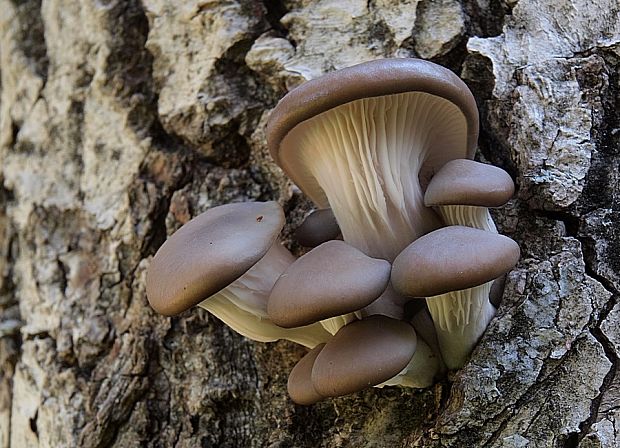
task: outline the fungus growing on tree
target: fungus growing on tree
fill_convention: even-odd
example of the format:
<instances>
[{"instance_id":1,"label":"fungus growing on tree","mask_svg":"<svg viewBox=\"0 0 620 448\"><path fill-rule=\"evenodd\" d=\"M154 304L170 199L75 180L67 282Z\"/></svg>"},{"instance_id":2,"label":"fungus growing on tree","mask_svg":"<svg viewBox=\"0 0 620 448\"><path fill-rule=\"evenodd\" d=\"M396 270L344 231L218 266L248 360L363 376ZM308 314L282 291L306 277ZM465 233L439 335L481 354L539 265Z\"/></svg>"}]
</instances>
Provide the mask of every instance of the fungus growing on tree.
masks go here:
<instances>
[{"instance_id":1,"label":"fungus growing on tree","mask_svg":"<svg viewBox=\"0 0 620 448\"><path fill-rule=\"evenodd\" d=\"M395 377L405 370L416 353L417 343L416 333L410 324L383 316L372 316L365 319L356 321L342 328L321 350L315 359L311 374L312 384L319 395L326 397L334 397L357 392L366 388L378 385ZM425 386L432 384L433 370L430 380Z\"/></svg>"},{"instance_id":2,"label":"fungus growing on tree","mask_svg":"<svg viewBox=\"0 0 620 448\"><path fill-rule=\"evenodd\" d=\"M313 404L325 398L317 392L313 385L311 377L312 373L312 368L317 357L325 344L320 344L311 350L303 357L297 363L290 373L288 379L287 387L289 395L294 402L303 405L308 405Z\"/></svg>"},{"instance_id":3,"label":"fungus growing on tree","mask_svg":"<svg viewBox=\"0 0 620 448\"><path fill-rule=\"evenodd\" d=\"M501 170L467 160L473 158L478 134L478 113L472 94L464 83L450 71L433 63L415 59L386 59L364 63L337 71L303 84L286 95L273 111L268 124L267 137L272 157L319 209L332 209L345 241L371 257L394 261L407 246L430 232L455 222L496 232L486 207L502 205L513 193L512 179ZM453 292L458 296L475 290L474 299L460 300L458 325L472 332L453 355L446 347L446 338L439 336L441 350L450 360L447 365L453 369L461 366L495 312L488 298L492 276L488 285L477 286L470 291ZM379 298L361 311L362 316L378 314L401 318L410 291L390 284ZM455 318L442 316L437 307L442 301L428 300L435 328L441 329ZM419 278L417 265L402 262L396 278ZM456 238L467 238L467 232L452 232L450 236ZM507 263L512 267L516 261L512 252ZM446 273L447 284L451 284L450 273Z\"/></svg>"},{"instance_id":4,"label":"fungus growing on tree","mask_svg":"<svg viewBox=\"0 0 620 448\"><path fill-rule=\"evenodd\" d=\"M268 313L271 320L276 324L286 328L297 327L320 321L334 335L340 327L356 319L352 314L370 304L382 294L389 282L391 266L387 261L369 257L353 247L341 241L329 241L315 248L291 264L276 282L268 301Z\"/></svg>"},{"instance_id":5,"label":"fungus growing on tree","mask_svg":"<svg viewBox=\"0 0 620 448\"><path fill-rule=\"evenodd\" d=\"M514 195L514 183L508 174L502 169L489 165L466 159L458 159L447 162L433 177L426 190L424 197L425 206L433 207L438 211L447 225L462 225L498 233L488 210L489 207L498 207L503 205Z\"/></svg>"},{"instance_id":6,"label":"fungus growing on tree","mask_svg":"<svg viewBox=\"0 0 620 448\"><path fill-rule=\"evenodd\" d=\"M478 112L471 92L457 76L437 64L415 59L387 59L365 63L335 72L301 85L285 96L272 112L266 131L272 157L318 208L300 227L295 236L302 245L315 248L297 260L276 241L285 219L281 208L274 202L218 206L186 224L159 249L148 272L147 291L152 307L166 315L175 314L199 303L241 334L260 341L287 339L314 348L292 369L288 384L289 395L301 405L375 386L396 385L427 388L444 368L461 368L496 311L489 299L492 283L517 263L520 251L515 242L497 233L487 208L504 204L515 191L510 177L500 169L472 161L478 134Z\"/></svg>"},{"instance_id":7,"label":"fungus growing on tree","mask_svg":"<svg viewBox=\"0 0 620 448\"><path fill-rule=\"evenodd\" d=\"M495 309L488 299L492 281L514 267L518 261L520 253L518 245L511 239L502 235L462 226L449 226L429 233L410 244L395 260L392 269L392 284L397 291L406 296L413 297L426 297L426 301L436 329L442 356L448 368L454 369L462 366L495 313Z\"/></svg>"},{"instance_id":8,"label":"fungus growing on tree","mask_svg":"<svg viewBox=\"0 0 620 448\"><path fill-rule=\"evenodd\" d=\"M344 240L370 256L391 261L413 240L443 225L441 219L432 209L425 206L423 189L435 172L451 159L473 158L478 132L478 114L473 96L465 84L449 70L432 63L416 59L385 59L364 63L337 71L307 82L288 93L273 110L267 126L267 139L272 156L285 172L319 208L331 208L341 229Z\"/></svg>"},{"instance_id":9,"label":"fungus growing on tree","mask_svg":"<svg viewBox=\"0 0 620 448\"><path fill-rule=\"evenodd\" d=\"M168 316L177 314L197 305L209 311L237 332L251 339L263 342L287 339L311 348L326 341L330 336L319 324L287 329L279 327L270 321L267 314L267 300L274 283L294 260L289 251L276 241L284 223L284 213L277 202L229 204L213 208L191 220L171 236L160 248L153 259L147 273L147 297L152 307L158 312Z\"/></svg>"}]
</instances>

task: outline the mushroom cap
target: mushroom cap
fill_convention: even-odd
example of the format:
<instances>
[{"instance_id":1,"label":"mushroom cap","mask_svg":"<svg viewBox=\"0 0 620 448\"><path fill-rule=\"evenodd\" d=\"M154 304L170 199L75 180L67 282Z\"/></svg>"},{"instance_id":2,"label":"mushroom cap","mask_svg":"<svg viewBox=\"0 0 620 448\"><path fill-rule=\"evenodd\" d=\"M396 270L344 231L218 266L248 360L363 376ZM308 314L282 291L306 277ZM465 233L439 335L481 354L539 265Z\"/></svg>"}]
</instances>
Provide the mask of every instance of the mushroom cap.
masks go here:
<instances>
[{"instance_id":1,"label":"mushroom cap","mask_svg":"<svg viewBox=\"0 0 620 448\"><path fill-rule=\"evenodd\" d=\"M282 144L288 133L300 123L336 107L359 99L411 92L427 93L447 100L457 106L463 114L467 125L467 135L462 147L442 148L445 153L433 157L428 171L435 171L448 160L456 158L473 158L477 141L479 125L478 112L473 95L464 82L450 70L434 63L419 59L407 58L371 60L370 61L329 73L300 85L282 98L272 112L267 125L267 139L271 154L278 165L282 167L287 174L315 203L326 206L320 187L313 182L312 176L303 169L288 161L296 150L294 143L284 150Z\"/></svg>"},{"instance_id":2,"label":"mushroom cap","mask_svg":"<svg viewBox=\"0 0 620 448\"><path fill-rule=\"evenodd\" d=\"M412 243L399 254L393 263L391 280L394 288L401 294L411 297L429 297L477 286L492 280L512 269L519 260L520 250L516 242L505 236L464 226L449 226L430 232Z\"/></svg>"},{"instance_id":3,"label":"mushroom cap","mask_svg":"<svg viewBox=\"0 0 620 448\"><path fill-rule=\"evenodd\" d=\"M316 358L312 372L312 382L317 393L326 397L334 397L356 392L384 382L401 372L408 364L416 351L417 341L415 330L408 323L383 316L372 316L362 320L356 321L340 329L336 335L328 341Z\"/></svg>"},{"instance_id":4,"label":"mushroom cap","mask_svg":"<svg viewBox=\"0 0 620 448\"><path fill-rule=\"evenodd\" d=\"M506 203L514 195L514 184L511 177L501 168L467 159L456 159L448 162L433 176L426 190L424 201L426 206L451 205L461 205L491 207L498 207Z\"/></svg>"},{"instance_id":5,"label":"mushroom cap","mask_svg":"<svg viewBox=\"0 0 620 448\"><path fill-rule=\"evenodd\" d=\"M310 214L305 219L295 232L295 238L300 245L307 247L315 247L327 241L338 239L340 235L340 229L336 219L331 209L327 208L314 211Z\"/></svg>"},{"instance_id":6,"label":"mushroom cap","mask_svg":"<svg viewBox=\"0 0 620 448\"><path fill-rule=\"evenodd\" d=\"M288 379L287 387L289 395L294 402L301 405L310 405L322 400L324 397L317 393L311 381L311 373L316 358L319 354L325 344L320 344L315 347L304 356L294 367L290 373Z\"/></svg>"},{"instance_id":7,"label":"mushroom cap","mask_svg":"<svg viewBox=\"0 0 620 448\"><path fill-rule=\"evenodd\" d=\"M152 307L158 312L165 315L174 315L189 309L227 286L246 272L264 256L275 241L285 222L284 212L277 202L250 202L223 205L211 209L191 220L166 240L156 253L147 272L146 290L148 299Z\"/></svg>"},{"instance_id":8,"label":"mushroom cap","mask_svg":"<svg viewBox=\"0 0 620 448\"><path fill-rule=\"evenodd\" d=\"M369 257L357 249L342 241L334 240L320 245L292 263L276 282L270 294L267 310L270 318L275 324L287 328L302 326L324 319L356 311L368 305L378 298L387 287L390 276L390 263L384 260Z\"/></svg>"}]
</instances>

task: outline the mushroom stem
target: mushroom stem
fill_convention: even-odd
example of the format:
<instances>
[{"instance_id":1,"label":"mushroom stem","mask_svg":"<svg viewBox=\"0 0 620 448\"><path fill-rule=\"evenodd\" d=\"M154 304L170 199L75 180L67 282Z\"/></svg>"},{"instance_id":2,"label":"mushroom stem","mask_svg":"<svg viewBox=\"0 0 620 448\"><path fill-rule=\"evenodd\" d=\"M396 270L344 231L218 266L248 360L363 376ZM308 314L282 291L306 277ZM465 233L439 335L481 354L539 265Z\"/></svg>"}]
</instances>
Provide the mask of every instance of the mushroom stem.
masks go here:
<instances>
[{"instance_id":1,"label":"mushroom stem","mask_svg":"<svg viewBox=\"0 0 620 448\"><path fill-rule=\"evenodd\" d=\"M462 367L466 362L471 352L484 332L489 323L495 314L495 309L489 301L489 294L493 281L475 287L457 291L453 291L443 294L426 298L427 304L434 323L441 352L444 362L449 369L457 369Z\"/></svg>"},{"instance_id":2,"label":"mushroom stem","mask_svg":"<svg viewBox=\"0 0 620 448\"><path fill-rule=\"evenodd\" d=\"M427 299L429 309L434 321L441 350L445 363L449 369L456 369L462 367L482 334L495 314L495 309L489 299L492 281L476 287L449 293ZM445 205L435 207L447 225L460 225L479 229L498 234L497 229L487 207L460 205Z\"/></svg>"},{"instance_id":3,"label":"mushroom stem","mask_svg":"<svg viewBox=\"0 0 620 448\"><path fill-rule=\"evenodd\" d=\"M498 233L489 211L487 207L472 206L464 205L445 205L435 207L436 211L440 214L446 225L460 225L480 229L494 233Z\"/></svg>"},{"instance_id":4,"label":"mushroom stem","mask_svg":"<svg viewBox=\"0 0 620 448\"><path fill-rule=\"evenodd\" d=\"M289 329L280 327L271 322L267 314L267 303L270 291L278 278L294 260L293 255L277 241L263 257L248 271L228 286L200 303L199 306L213 314L236 332L251 339L261 342L268 342L284 339L312 348L327 341L331 336L319 323Z\"/></svg>"}]
</instances>

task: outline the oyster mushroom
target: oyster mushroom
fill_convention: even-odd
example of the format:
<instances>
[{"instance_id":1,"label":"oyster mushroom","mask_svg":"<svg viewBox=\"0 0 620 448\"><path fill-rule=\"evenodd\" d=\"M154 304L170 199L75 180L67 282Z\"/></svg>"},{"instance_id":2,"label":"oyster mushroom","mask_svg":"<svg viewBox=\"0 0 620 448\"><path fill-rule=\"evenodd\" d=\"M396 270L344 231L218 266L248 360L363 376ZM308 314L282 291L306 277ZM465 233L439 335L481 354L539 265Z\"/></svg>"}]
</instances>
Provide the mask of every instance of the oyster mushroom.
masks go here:
<instances>
[{"instance_id":1,"label":"oyster mushroom","mask_svg":"<svg viewBox=\"0 0 620 448\"><path fill-rule=\"evenodd\" d=\"M311 373L312 384L317 394L323 397L334 397L357 392L372 386L403 384L415 387L426 387L432 384L433 378L437 370L437 359L427 353L428 347L421 352L418 347L418 341L413 327L408 323L383 316L375 315L352 323L340 329L333 339L327 342L315 358Z\"/></svg>"},{"instance_id":2,"label":"oyster mushroom","mask_svg":"<svg viewBox=\"0 0 620 448\"><path fill-rule=\"evenodd\" d=\"M411 243L395 260L392 267L392 284L399 293L409 297L426 297L426 302L434 323L443 360L450 369L462 367L470 353L495 313L495 309L489 301L489 294L493 280L515 267L520 255L519 245L509 238L498 234L462 226L450 226L432 232Z\"/></svg>"},{"instance_id":3,"label":"oyster mushroom","mask_svg":"<svg viewBox=\"0 0 620 448\"><path fill-rule=\"evenodd\" d=\"M287 328L305 325L320 321L330 333L335 334L340 327L356 319L354 313L370 304L382 294L389 282L391 266L387 261L369 257L353 247L341 241L330 241L320 245L292 263L276 282L271 292L267 308L270 319L278 325Z\"/></svg>"},{"instance_id":4,"label":"oyster mushroom","mask_svg":"<svg viewBox=\"0 0 620 448\"><path fill-rule=\"evenodd\" d=\"M329 341L327 351L342 351L343 356L353 350L344 341L354 341L358 337L357 344L369 348L394 330L398 335L403 331L410 335L414 343L414 352L393 376L382 377L378 382L371 381L364 386L402 385L412 387L428 387L438 370L439 360L425 342L417 338L414 329L407 323L381 316L372 316L362 324L356 319L362 315L359 311L375 301L388 288L391 266L386 260L372 258L342 241L329 241L317 247L291 264L278 280L272 290L268 304L268 314L273 322L284 327L296 327L319 321L330 333L335 334L334 342ZM293 387L291 397L300 404L326 397L324 390L316 389L309 381L309 357L314 360L318 354L308 354L292 372L288 387ZM358 364L352 364L333 375L356 376L351 372L344 372L348 368L352 370L372 369L377 366L371 365L363 368ZM350 393L337 388L328 396L335 396ZM395 349L384 347L387 351Z\"/></svg>"},{"instance_id":5,"label":"oyster mushroom","mask_svg":"<svg viewBox=\"0 0 620 448\"><path fill-rule=\"evenodd\" d=\"M345 241L370 256L391 261L413 240L444 225L439 215L424 205L424 189L432 175L451 159L473 158L478 132L478 114L474 98L465 84L449 70L429 62L416 59L384 59L360 64L331 73L301 85L287 94L274 109L267 125L267 139L272 156L288 175L319 208L332 208ZM372 305L367 314L383 314L397 318L404 303L390 288Z\"/></svg>"},{"instance_id":6,"label":"oyster mushroom","mask_svg":"<svg viewBox=\"0 0 620 448\"><path fill-rule=\"evenodd\" d=\"M503 205L514 195L514 184L510 176L500 168L466 159L458 159L447 162L432 178L425 192L424 201L426 206L433 207L438 211L447 225L462 225L498 233L488 210L489 207L498 207Z\"/></svg>"},{"instance_id":7,"label":"oyster mushroom","mask_svg":"<svg viewBox=\"0 0 620 448\"><path fill-rule=\"evenodd\" d=\"M284 329L272 323L267 314L267 301L269 293L278 278L295 259L276 239L284 224L284 213L277 202L229 204L213 208L191 220L171 236L160 248L153 259L147 273L146 291L149 302L157 312L169 316L177 314L197 305L209 311L237 332L251 339L264 342L286 339L309 347L313 347L326 341L331 335L318 324L297 328Z\"/></svg>"},{"instance_id":8,"label":"oyster mushroom","mask_svg":"<svg viewBox=\"0 0 620 448\"><path fill-rule=\"evenodd\" d=\"M331 208L341 229L343 240L370 256L393 261L404 248L420 237L445 225L446 216L438 209L439 213L424 203L424 192L434 175L452 160L473 159L478 135L478 114L474 98L465 84L449 70L432 63L416 59L385 59L361 64L331 73L306 83L288 93L273 110L267 128L267 139L272 156L286 173L319 208ZM402 296L403 291L390 285L378 299L364 309L363 315L382 314L399 318L399 309L403 309L407 302ZM470 351L493 314L490 308L482 307L484 313L469 317L481 319L472 335L465 339L464 344ZM449 367L460 367L469 353L458 347ZM437 313L431 313L437 328L445 328L445 318ZM481 297L488 303L488 290L475 293ZM481 224L490 230L495 228L490 221ZM407 269L416 270L412 264Z\"/></svg>"},{"instance_id":9,"label":"oyster mushroom","mask_svg":"<svg viewBox=\"0 0 620 448\"><path fill-rule=\"evenodd\" d=\"M286 173L319 208L332 208L345 241L372 257L393 260L410 242L442 225L440 217L431 209L424 206L423 188L434 173L451 159L473 158L478 132L478 113L474 99L466 85L451 71L435 64L417 59L385 59L364 63L337 71L307 82L288 93L273 110L267 126L267 139L272 156Z\"/></svg>"}]
</instances>

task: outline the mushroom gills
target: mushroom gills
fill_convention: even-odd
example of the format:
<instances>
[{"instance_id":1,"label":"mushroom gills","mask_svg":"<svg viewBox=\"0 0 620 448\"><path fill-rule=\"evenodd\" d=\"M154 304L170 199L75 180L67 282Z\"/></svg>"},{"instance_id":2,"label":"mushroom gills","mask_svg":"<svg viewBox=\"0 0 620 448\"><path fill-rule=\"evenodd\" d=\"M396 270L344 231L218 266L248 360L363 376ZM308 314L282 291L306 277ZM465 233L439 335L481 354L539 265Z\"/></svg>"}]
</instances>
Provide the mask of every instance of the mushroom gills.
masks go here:
<instances>
[{"instance_id":1,"label":"mushroom gills","mask_svg":"<svg viewBox=\"0 0 620 448\"><path fill-rule=\"evenodd\" d=\"M479 286L462 290L450 292L429 298L427 304L434 321L436 334L442 355L449 369L461 368L464 364L497 311L488 299L492 283L491 281Z\"/></svg>"},{"instance_id":2,"label":"mushroom gills","mask_svg":"<svg viewBox=\"0 0 620 448\"><path fill-rule=\"evenodd\" d=\"M443 98L425 92L409 92L355 100L322 113L295 126L282 141L282 165L288 173L297 173L290 165L298 163L308 168L302 180L293 178L299 186L318 184L321 188L308 188L308 194L319 207L331 207L346 241L370 256L391 260L412 241L424 234L441 226L441 220L432 209L424 206L420 175L427 163L434 166L440 164L444 158L454 157L442 148L462 148L462 154L466 153L467 123L463 112L453 103Z\"/></svg>"},{"instance_id":3,"label":"mushroom gills","mask_svg":"<svg viewBox=\"0 0 620 448\"><path fill-rule=\"evenodd\" d=\"M448 226L455 225L461 225L487 231L494 233L498 233L497 229L492 218L488 208L484 207L461 205L445 205L441 206L436 206L435 209L440 215L444 221Z\"/></svg>"},{"instance_id":4,"label":"mushroom gills","mask_svg":"<svg viewBox=\"0 0 620 448\"><path fill-rule=\"evenodd\" d=\"M495 278L507 272L517 263L519 256L519 246L508 237L485 231L462 226L450 226L432 232L413 242L396 258L392 270L392 283L398 292L409 297L426 297L426 302L434 323L443 360L448 368L453 369L462 367L495 313L495 309L489 300L490 289Z\"/></svg>"}]
</instances>

